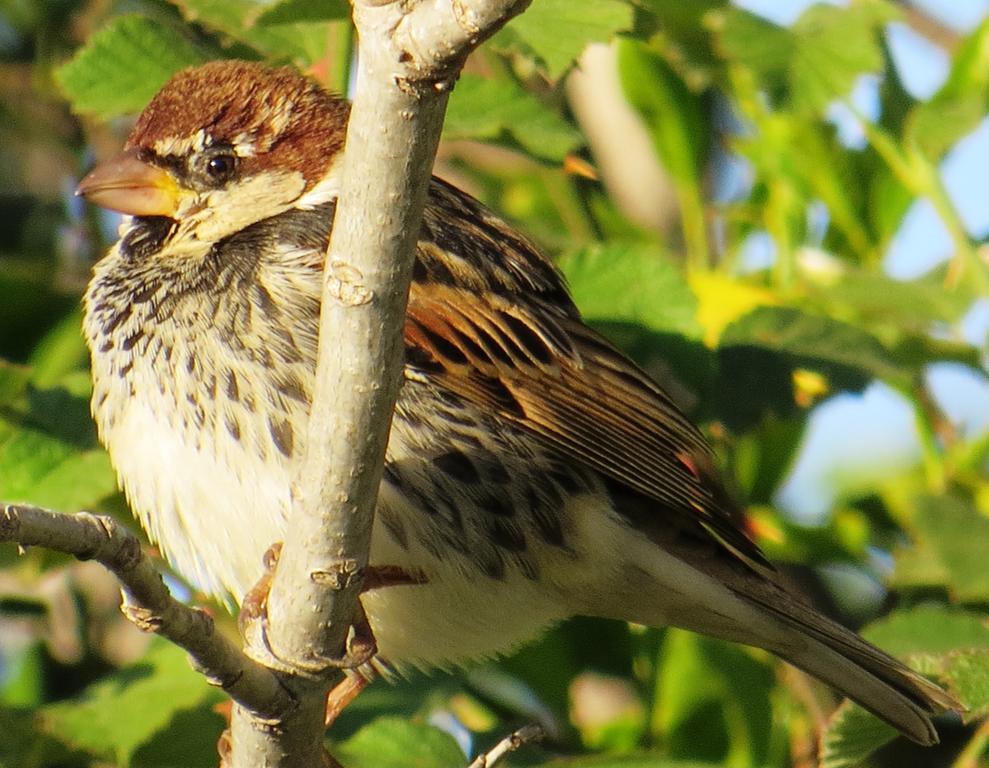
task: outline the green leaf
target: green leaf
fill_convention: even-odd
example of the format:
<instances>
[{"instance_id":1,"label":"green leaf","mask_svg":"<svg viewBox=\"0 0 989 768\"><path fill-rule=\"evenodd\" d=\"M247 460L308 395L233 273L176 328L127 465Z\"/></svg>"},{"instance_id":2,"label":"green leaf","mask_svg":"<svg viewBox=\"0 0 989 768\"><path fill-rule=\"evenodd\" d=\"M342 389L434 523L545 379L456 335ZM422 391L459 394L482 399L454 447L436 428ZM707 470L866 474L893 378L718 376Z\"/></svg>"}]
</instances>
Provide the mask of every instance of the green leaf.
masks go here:
<instances>
[{"instance_id":1,"label":"green leaf","mask_svg":"<svg viewBox=\"0 0 989 768\"><path fill-rule=\"evenodd\" d=\"M47 660L43 643L38 639L22 648L12 648L5 653L3 679L0 683L0 706L9 707L36 707L44 701L45 687L45 664Z\"/></svg>"},{"instance_id":2,"label":"green leaf","mask_svg":"<svg viewBox=\"0 0 989 768\"><path fill-rule=\"evenodd\" d=\"M80 451L33 431L25 430L7 441L0 441L0 499L27 501L48 508L71 511L90 509L117 490L115 476L106 453L99 449Z\"/></svg>"},{"instance_id":3,"label":"green leaf","mask_svg":"<svg viewBox=\"0 0 989 768\"><path fill-rule=\"evenodd\" d=\"M344 0L280 0L269 5L256 19L256 23L260 25L270 25L303 22L349 19L351 15L350 5Z\"/></svg>"},{"instance_id":4,"label":"green leaf","mask_svg":"<svg viewBox=\"0 0 989 768\"><path fill-rule=\"evenodd\" d=\"M989 97L989 18L987 18L966 38L953 57L951 71L943 86L932 98L915 106L908 115L904 128L907 137L917 141L930 159L936 161L958 140L975 128L985 115Z\"/></svg>"},{"instance_id":5,"label":"green leaf","mask_svg":"<svg viewBox=\"0 0 989 768\"><path fill-rule=\"evenodd\" d=\"M706 15L703 21L713 34L716 52L725 60L739 63L751 69L773 90L783 84L785 74L794 52L795 42L791 31L750 12L735 8L726 8Z\"/></svg>"},{"instance_id":6,"label":"green leaf","mask_svg":"<svg viewBox=\"0 0 989 768\"><path fill-rule=\"evenodd\" d=\"M667 631L658 664L657 687L654 715L654 730L672 755L684 758L715 761L722 764L763 765L769 761L773 713L770 698L775 679L771 664L759 661L741 647L677 629Z\"/></svg>"},{"instance_id":7,"label":"green leaf","mask_svg":"<svg viewBox=\"0 0 989 768\"><path fill-rule=\"evenodd\" d=\"M687 4L681 0L642 0L640 7L654 15L654 19L647 18L637 21L634 34L641 39L648 38L650 45L655 45L669 55L668 60L678 71L688 77L695 77L700 81L709 81L712 76L712 71L719 63L713 50L711 37L703 22L708 13L724 9L728 4L727 0L694 0Z\"/></svg>"},{"instance_id":8,"label":"green leaf","mask_svg":"<svg viewBox=\"0 0 989 768\"><path fill-rule=\"evenodd\" d=\"M846 306L863 320L892 323L899 329L928 330L932 322L953 322L961 318L970 308L974 296L963 290L945 291L942 274L909 281L896 280L880 273L861 271L851 271L843 274L840 280L831 285L820 286L814 293L819 297L822 308L833 308L837 304Z\"/></svg>"},{"instance_id":9,"label":"green leaf","mask_svg":"<svg viewBox=\"0 0 989 768\"><path fill-rule=\"evenodd\" d=\"M349 768L451 768L466 764L465 756L456 742L450 735L432 726L414 723L396 717L381 717L360 730L348 740L332 748L332 752Z\"/></svg>"},{"instance_id":10,"label":"green leaf","mask_svg":"<svg viewBox=\"0 0 989 768\"><path fill-rule=\"evenodd\" d=\"M4 768L20 768L24 766L58 766L75 767L83 764L78 755L70 756L69 752L58 740L38 732L35 709L0 706L0 765Z\"/></svg>"},{"instance_id":11,"label":"green leaf","mask_svg":"<svg viewBox=\"0 0 989 768\"><path fill-rule=\"evenodd\" d=\"M795 364L819 368L835 374L842 369L870 377L875 377L901 383L909 374L897 365L883 345L871 334L847 324L825 316L808 314L794 308L778 307L759 307L730 325L721 337L721 347L745 346L765 349L784 354Z\"/></svg>"},{"instance_id":12,"label":"green leaf","mask_svg":"<svg viewBox=\"0 0 989 768\"><path fill-rule=\"evenodd\" d=\"M180 10L185 18L231 38L236 42L244 44L274 60L291 60L303 67L319 59L325 54L328 37L328 26L331 22L300 20L294 23L282 22L278 4L264 3L252 0L171 0ZM263 13L269 9L279 22L258 23ZM336 2L328 4L336 8Z\"/></svg>"},{"instance_id":13,"label":"green leaf","mask_svg":"<svg viewBox=\"0 0 989 768\"><path fill-rule=\"evenodd\" d=\"M222 693L208 685L204 677L192 669L184 651L166 641L156 638L145 656L138 662L88 687L78 697L46 706L40 710L41 730L74 748L115 761L122 766L130 765L133 757L140 747L174 727L173 719L182 713L203 708L222 699ZM210 733L212 743L199 736L207 744L214 744L219 733ZM216 722L210 717L211 728L215 729ZM173 738L182 738L180 734L173 733Z\"/></svg>"},{"instance_id":14,"label":"green leaf","mask_svg":"<svg viewBox=\"0 0 989 768\"><path fill-rule=\"evenodd\" d=\"M890 588L894 590L913 590L931 588L944 588L948 582L949 576L938 555L928 545L921 541L915 540L908 545L897 546L893 551L895 567L888 580Z\"/></svg>"},{"instance_id":15,"label":"green leaf","mask_svg":"<svg viewBox=\"0 0 989 768\"><path fill-rule=\"evenodd\" d=\"M623 39L618 42L618 67L623 89L630 103L643 117L664 166L679 183L697 185L706 155L709 135L707 122L698 96L690 91L662 58L642 44L633 40Z\"/></svg>"},{"instance_id":16,"label":"green leaf","mask_svg":"<svg viewBox=\"0 0 989 768\"><path fill-rule=\"evenodd\" d=\"M693 339L701 339L702 329L697 320L697 301L678 268L653 246L615 243L602 246L591 246L568 254L561 258L560 266L566 276L577 304L586 318L596 321L621 321L639 324L654 331L671 332Z\"/></svg>"},{"instance_id":17,"label":"green leaf","mask_svg":"<svg viewBox=\"0 0 989 768\"><path fill-rule=\"evenodd\" d=\"M847 699L836 711L829 724L823 738L820 768L859 768L865 759L878 749L896 738L897 733L894 728Z\"/></svg>"},{"instance_id":18,"label":"green leaf","mask_svg":"<svg viewBox=\"0 0 989 768\"><path fill-rule=\"evenodd\" d=\"M965 719L969 721L979 718L989 713L989 648L976 651L952 654L947 660L941 671L941 675L948 683L949 689L966 708Z\"/></svg>"},{"instance_id":19,"label":"green leaf","mask_svg":"<svg viewBox=\"0 0 989 768\"><path fill-rule=\"evenodd\" d=\"M986 613L939 605L930 604L896 611L866 628L862 633L865 638L895 655L908 660L915 669L935 677L947 686L967 709L967 717L974 718L989 712L989 617Z\"/></svg>"},{"instance_id":20,"label":"green leaf","mask_svg":"<svg viewBox=\"0 0 989 768\"><path fill-rule=\"evenodd\" d=\"M907 609L898 609L887 616L870 624L862 633L863 637L895 656L902 658L918 655L945 654L962 649L974 649L989 650L989 618L984 614L943 605L929 604Z\"/></svg>"},{"instance_id":21,"label":"green leaf","mask_svg":"<svg viewBox=\"0 0 989 768\"><path fill-rule=\"evenodd\" d=\"M31 376L31 369L5 360L0 357L0 407L21 397L25 392Z\"/></svg>"},{"instance_id":22,"label":"green leaf","mask_svg":"<svg viewBox=\"0 0 989 768\"><path fill-rule=\"evenodd\" d=\"M589 757L580 757L567 760L556 759L546 764L544 768L723 768L724 763L715 763L673 759L658 756L642 755L602 755Z\"/></svg>"},{"instance_id":23,"label":"green leaf","mask_svg":"<svg viewBox=\"0 0 989 768\"><path fill-rule=\"evenodd\" d=\"M209 58L184 35L171 27L141 16L124 16L114 19L89 39L73 58L56 71L56 79L77 112L94 114L103 119L139 111L174 73L182 68L203 63Z\"/></svg>"},{"instance_id":24,"label":"green leaf","mask_svg":"<svg viewBox=\"0 0 989 768\"><path fill-rule=\"evenodd\" d=\"M904 128L908 143L916 142L920 146L926 157L936 163L957 141L976 128L985 115L987 100L984 94L967 93L956 98L942 97L918 104L908 115Z\"/></svg>"},{"instance_id":25,"label":"green leaf","mask_svg":"<svg viewBox=\"0 0 989 768\"><path fill-rule=\"evenodd\" d=\"M512 20L492 41L495 47L533 56L544 65L551 80L557 80L591 42L607 42L617 33L631 28L634 16L633 7L622 0L538 0L527 11Z\"/></svg>"},{"instance_id":26,"label":"green leaf","mask_svg":"<svg viewBox=\"0 0 989 768\"><path fill-rule=\"evenodd\" d=\"M117 490L115 476L105 452L98 447L88 407L89 376L80 370L64 377L57 386L45 389L26 388L18 401L5 411L0 411L0 499L11 501L27 501L56 509L71 510L90 508Z\"/></svg>"},{"instance_id":27,"label":"green leaf","mask_svg":"<svg viewBox=\"0 0 989 768\"><path fill-rule=\"evenodd\" d=\"M947 574L949 587L958 600L965 602L989 602L989 570L986 566L986 553L989 546L989 519L977 512L965 502L954 496L924 496L918 499L915 520L918 537L935 555Z\"/></svg>"},{"instance_id":28,"label":"green leaf","mask_svg":"<svg viewBox=\"0 0 989 768\"><path fill-rule=\"evenodd\" d=\"M89 357L82 331L82 314L81 307L77 307L43 337L31 352L30 361L32 369L31 382L35 387L46 388L57 386L67 375L88 367Z\"/></svg>"},{"instance_id":29,"label":"green leaf","mask_svg":"<svg viewBox=\"0 0 989 768\"><path fill-rule=\"evenodd\" d=\"M747 65L772 89L785 84L789 102L796 112L821 114L833 100L846 97L860 74L883 71L884 63L880 34L884 24L897 17L895 8L882 0L863 0L841 8L826 4L814 4L787 30L739 9L711 13L707 22L717 35L718 48L724 58Z\"/></svg>"},{"instance_id":30,"label":"green leaf","mask_svg":"<svg viewBox=\"0 0 989 768\"><path fill-rule=\"evenodd\" d=\"M444 138L449 139L471 139L519 147L536 158L558 163L583 143L580 134L554 111L508 79L486 79L467 74L461 77L450 100L444 127Z\"/></svg>"},{"instance_id":31,"label":"green leaf","mask_svg":"<svg viewBox=\"0 0 989 768\"><path fill-rule=\"evenodd\" d=\"M804 195L808 200L817 198L826 205L833 224L832 232L839 233L847 243L846 249L858 254L860 258L868 258L874 250L875 245L865 222L865 192L860 179L871 170L864 167L864 160L860 155L851 153L841 143L833 126L821 123L818 119L802 119L795 117L790 119L792 131L787 137L789 145L778 148L793 162L789 167L805 188Z\"/></svg>"},{"instance_id":32,"label":"green leaf","mask_svg":"<svg viewBox=\"0 0 989 768\"><path fill-rule=\"evenodd\" d=\"M791 68L791 96L796 111L819 112L827 108L832 100L848 96L857 77L864 73L882 72L885 63L881 40L884 25L898 16L894 6L879 0L862 0L843 8L822 4L812 5L794 24L793 31L797 39L797 46Z\"/></svg>"}]
</instances>

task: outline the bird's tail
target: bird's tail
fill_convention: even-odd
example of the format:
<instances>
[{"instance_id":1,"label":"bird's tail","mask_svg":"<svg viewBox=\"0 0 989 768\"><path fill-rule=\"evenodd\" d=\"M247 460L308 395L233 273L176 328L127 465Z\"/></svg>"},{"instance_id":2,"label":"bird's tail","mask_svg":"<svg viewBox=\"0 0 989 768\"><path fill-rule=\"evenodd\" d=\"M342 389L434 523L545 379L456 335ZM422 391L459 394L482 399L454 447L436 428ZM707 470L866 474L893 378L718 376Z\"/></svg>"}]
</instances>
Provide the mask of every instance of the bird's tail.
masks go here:
<instances>
[{"instance_id":1,"label":"bird's tail","mask_svg":"<svg viewBox=\"0 0 989 768\"><path fill-rule=\"evenodd\" d=\"M959 703L939 687L856 634L787 594L776 594L771 602L762 600L762 594L754 598L760 608L794 631L793 639L788 642L786 632L781 642L766 645L768 650L824 682L893 726L910 739L922 745L932 745L938 743L938 735L932 723L932 716L946 711L963 709ZM750 595L742 595L746 600L753 600Z\"/></svg>"},{"instance_id":2,"label":"bird's tail","mask_svg":"<svg viewBox=\"0 0 989 768\"><path fill-rule=\"evenodd\" d=\"M672 624L708 635L768 650L827 684L882 719L919 744L930 745L939 741L931 717L946 711L964 709L948 693L848 629L815 610L778 583L778 574L703 550L691 553L673 552L669 542L661 549L652 542L628 537L623 543L630 560L640 565L636 575L619 580L608 593L608 600L594 603L586 612L656 626Z\"/></svg>"},{"instance_id":3,"label":"bird's tail","mask_svg":"<svg viewBox=\"0 0 989 768\"><path fill-rule=\"evenodd\" d=\"M933 715L963 708L956 700L936 685L851 631L772 585L765 584L763 589L732 589L741 597L770 615L792 632L784 632L779 640L759 643L788 662L826 683L890 724L910 739L922 745L933 745L939 740L931 719Z\"/></svg>"}]
</instances>

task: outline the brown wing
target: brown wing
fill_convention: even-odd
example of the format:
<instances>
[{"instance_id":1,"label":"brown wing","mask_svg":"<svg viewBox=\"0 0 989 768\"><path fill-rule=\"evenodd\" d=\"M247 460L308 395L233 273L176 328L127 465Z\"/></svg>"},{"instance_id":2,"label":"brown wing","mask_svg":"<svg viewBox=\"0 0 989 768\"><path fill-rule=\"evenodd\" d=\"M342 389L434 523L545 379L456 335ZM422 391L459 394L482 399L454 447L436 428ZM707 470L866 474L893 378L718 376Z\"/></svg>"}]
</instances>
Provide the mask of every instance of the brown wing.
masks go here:
<instances>
[{"instance_id":1,"label":"brown wing","mask_svg":"<svg viewBox=\"0 0 989 768\"><path fill-rule=\"evenodd\" d=\"M412 283L405 336L409 364L425 373L434 384L499 415L541 438L563 457L583 464L653 501L673 516L667 523L699 529L763 574L773 569L743 530L742 512L728 498L714 469L709 447L700 433L651 379L602 337L584 325L570 305L562 307L531 295L522 298L501 292L484 292L426 280Z\"/></svg>"}]
</instances>

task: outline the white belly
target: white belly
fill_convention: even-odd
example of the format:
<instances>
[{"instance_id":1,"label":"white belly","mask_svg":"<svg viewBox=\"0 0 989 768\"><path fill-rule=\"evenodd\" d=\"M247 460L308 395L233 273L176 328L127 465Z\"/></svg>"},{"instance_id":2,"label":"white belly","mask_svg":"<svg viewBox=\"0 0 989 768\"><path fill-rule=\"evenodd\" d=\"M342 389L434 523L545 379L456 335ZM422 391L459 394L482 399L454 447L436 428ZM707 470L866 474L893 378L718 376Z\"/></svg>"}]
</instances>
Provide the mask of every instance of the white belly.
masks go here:
<instances>
[{"instance_id":1,"label":"white belly","mask_svg":"<svg viewBox=\"0 0 989 768\"><path fill-rule=\"evenodd\" d=\"M289 468L276 462L261 462L254 451L225 439L203 448L190 445L185 435L162 424L154 409L144 400L130 399L103 434L123 486L141 522L172 565L198 588L236 604L261 576L263 555L272 544L283 539L290 501ZM571 614L555 585L570 578L529 579L516 569L508 569L502 579L490 578L454 558L437 557L413 540L400 546L382 525L377 524L372 535L371 564L403 566L425 573L428 584L386 587L366 593L362 599L383 659L398 666L446 667L506 651L534 637L547 626ZM544 571L571 570L572 557L548 551ZM394 490L383 484L382 500L403 516L403 502Z\"/></svg>"},{"instance_id":2,"label":"white belly","mask_svg":"<svg viewBox=\"0 0 989 768\"><path fill-rule=\"evenodd\" d=\"M116 418L114 426L103 434L123 488L143 525L169 561L199 589L222 598L238 602L261 576L263 555L273 543L282 539L290 502L288 474L276 466L246 474L234 468L259 464L252 452L235 443L221 443L223 451L210 446L205 449L188 444L183 435L168 428L144 401L131 400Z\"/></svg>"}]
</instances>

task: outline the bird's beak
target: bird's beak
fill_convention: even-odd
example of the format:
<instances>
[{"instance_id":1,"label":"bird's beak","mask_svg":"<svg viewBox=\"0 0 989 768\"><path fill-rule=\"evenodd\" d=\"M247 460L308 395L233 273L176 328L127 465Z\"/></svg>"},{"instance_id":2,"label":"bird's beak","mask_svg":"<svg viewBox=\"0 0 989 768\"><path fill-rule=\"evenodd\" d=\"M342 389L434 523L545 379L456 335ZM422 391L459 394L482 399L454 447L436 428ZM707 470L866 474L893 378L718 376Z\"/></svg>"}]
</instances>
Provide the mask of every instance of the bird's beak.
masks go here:
<instances>
[{"instance_id":1,"label":"bird's beak","mask_svg":"<svg viewBox=\"0 0 989 768\"><path fill-rule=\"evenodd\" d=\"M135 216L157 216L174 217L178 207L180 189L171 174L166 171L139 159L137 149L130 149L98 165L83 178L77 188L75 194L84 197L92 203L118 212Z\"/></svg>"}]
</instances>

